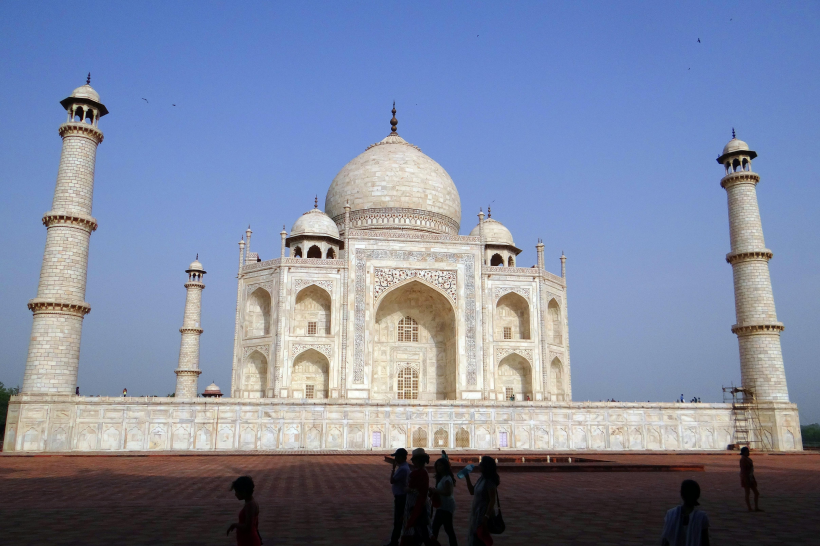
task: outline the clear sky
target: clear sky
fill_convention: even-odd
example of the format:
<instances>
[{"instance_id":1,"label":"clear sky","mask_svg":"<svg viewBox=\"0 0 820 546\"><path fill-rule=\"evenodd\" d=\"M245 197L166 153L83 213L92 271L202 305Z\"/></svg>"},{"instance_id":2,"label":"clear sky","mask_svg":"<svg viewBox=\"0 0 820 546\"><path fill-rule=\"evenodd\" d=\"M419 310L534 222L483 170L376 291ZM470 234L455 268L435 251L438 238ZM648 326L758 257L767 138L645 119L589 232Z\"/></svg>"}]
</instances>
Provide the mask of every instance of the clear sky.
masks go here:
<instances>
[{"instance_id":1,"label":"clear sky","mask_svg":"<svg viewBox=\"0 0 820 546\"><path fill-rule=\"evenodd\" d=\"M87 297L93 308L84 323L79 383L84 394L166 395L174 390L187 267L197 253L208 272L205 281L200 390L212 381L229 391L236 298L237 244L249 222L253 229L252 246L265 260L279 256L279 231L321 199L340 167L389 132L390 107L396 99L400 134L442 164L461 191L463 234L473 229L479 208L492 203L493 217L512 229L523 267L534 264L537 238L544 238L547 269L560 274L560 251L566 252L573 394L574 400L671 401L681 395L719 402L722 386L740 382L731 271L724 258L729 249L726 195L718 184L724 170L715 161L734 128L760 154L753 167L763 177L758 192L779 319L786 324L782 342L790 393L805 423L819 421L820 190L818 186L820 6L817 2L589 3L368 3L12 2L0 3L0 80L4 91L0 140L0 382L21 384L32 318L25 303L35 296L46 232L39 219L50 207L61 147L57 127L66 117L59 103L92 72L92 83L111 113L99 123L106 136L98 151L94 211L100 228L92 235Z\"/></svg>"}]
</instances>

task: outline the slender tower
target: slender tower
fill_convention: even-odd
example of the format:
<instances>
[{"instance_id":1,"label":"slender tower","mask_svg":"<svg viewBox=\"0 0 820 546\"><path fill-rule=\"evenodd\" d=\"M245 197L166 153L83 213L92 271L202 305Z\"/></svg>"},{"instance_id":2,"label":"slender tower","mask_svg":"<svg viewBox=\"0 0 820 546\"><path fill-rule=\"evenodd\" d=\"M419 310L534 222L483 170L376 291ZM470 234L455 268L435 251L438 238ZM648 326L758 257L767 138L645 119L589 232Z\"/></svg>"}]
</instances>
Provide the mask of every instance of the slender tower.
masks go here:
<instances>
[{"instance_id":1,"label":"slender tower","mask_svg":"<svg viewBox=\"0 0 820 546\"><path fill-rule=\"evenodd\" d=\"M27 393L74 394L77 381L83 318L90 312L90 305L85 302L85 295L90 235L97 227L97 221L91 216L96 153L97 146L103 141L103 134L98 127L99 119L108 113L96 91L91 87L89 74L86 85L81 86L60 103L67 111L67 121L58 127L63 143L52 207L42 218L47 234L37 296L28 302L28 307L33 313L33 324L22 390Z\"/></svg>"},{"instance_id":2,"label":"slender tower","mask_svg":"<svg viewBox=\"0 0 820 546\"><path fill-rule=\"evenodd\" d=\"M736 324L732 326L732 332L737 335L739 343L742 387L751 389L757 402L789 402L780 342L780 334L784 327L777 319L768 266L768 262L774 254L765 246L755 187L760 180L760 176L751 170L751 161L758 156L746 143L736 138L733 129L733 138L725 147L722 155L716 160L726 169L720 185L727 191L729 216L731 252L725 256L733 271L736 314Z\"/></svg>"},{"instance_id":3,"label":"slender tower","mask_svg":"<svg viewBox=\"0 0 820 546\"><path fill-rule=\"evenodd\" d=\"M185 308L182 328L180 328L181 336L181 343L178 366L175 371L177 378L175 398L195 398L197 394L197 386L198 376L202 373L199 369L199 337L203 331L200 324L202 291L206 287L202 281L203 277L206 273L198 259L198 254L196 259L186 271L189 277L185 285L187 291Z\"/></svg>"}]
</instances>

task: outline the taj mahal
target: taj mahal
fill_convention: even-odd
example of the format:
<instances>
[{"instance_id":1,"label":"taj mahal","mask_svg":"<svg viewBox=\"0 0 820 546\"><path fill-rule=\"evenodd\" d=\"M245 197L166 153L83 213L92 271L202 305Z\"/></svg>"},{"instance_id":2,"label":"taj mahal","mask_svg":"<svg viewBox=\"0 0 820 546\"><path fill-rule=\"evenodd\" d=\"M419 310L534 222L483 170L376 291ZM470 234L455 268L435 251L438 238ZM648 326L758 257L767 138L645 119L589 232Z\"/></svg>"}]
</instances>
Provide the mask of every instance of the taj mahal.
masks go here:
<instances>
[{"instance_id":1,"label":"taj mahal","mask_svg":"<svg viewBox=\"0 0 820 546\"><path fill-rule=\"evenodd\" d=\"M91 213L96 153L104 138L99 123L108 112L89 80L60 103L66 113L58 131L64 143L51 208L43 217L46 239L38 292L28 305L34 317L22 391L11 400L5 435L6 452L248 450L384 450L400 447L560 451L655 450L726 450L728 445L751 444L772 451L802 450L797 407L789 399L779 339L784 327L777 319L767 264L774 254L765 246L755 188L761 177L751 169L757 154L734 135L717 158L721 175L716 181L728 195L730 246L726 259L733 271L737 322L731 328L739 343L742 396L733 403L649 403L579 402L573 400L569 335L567 257L553 257L557 272L548 272L542 242L537 242L535 265L522 266L514 236L490 210L463 217L457 186L442 166L399 135L394 103L389 133L342 167L330 184L321 209L318 202L282 232L280 248L262 253L252 251L250 226L239 243L234 342L230 388L199 386L200 309L208 274L199 258L189 265L174 397L86 397L76 392L83 320L92 308L85 300L89 242L98 225Z\"/></svg>"}]
</instances>

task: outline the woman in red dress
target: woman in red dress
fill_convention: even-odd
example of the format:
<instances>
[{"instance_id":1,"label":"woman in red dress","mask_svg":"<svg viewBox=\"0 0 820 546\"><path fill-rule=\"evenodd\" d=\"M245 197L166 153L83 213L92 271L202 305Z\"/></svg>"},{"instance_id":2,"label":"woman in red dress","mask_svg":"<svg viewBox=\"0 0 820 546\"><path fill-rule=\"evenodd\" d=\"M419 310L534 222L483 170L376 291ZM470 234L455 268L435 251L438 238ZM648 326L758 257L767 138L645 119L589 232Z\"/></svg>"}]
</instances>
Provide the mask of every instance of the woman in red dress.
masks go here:
<instances>
[{"instance_id":1,"label":"woman in red dress","mask_svg":"<svg viewBox=\"0 0 820 546\"><path fill-rule=\"evenodd\" d=\"M252 478L248 476L242 476L233 482L231 488L235 493L236 499L244 501L244 505L238 516L238 523L231 524L227 530L227 534L236 529L237 546L262 546L262 541L258 529L259 506L253 497L254 485Z\"/></svg>"}]
</instances>

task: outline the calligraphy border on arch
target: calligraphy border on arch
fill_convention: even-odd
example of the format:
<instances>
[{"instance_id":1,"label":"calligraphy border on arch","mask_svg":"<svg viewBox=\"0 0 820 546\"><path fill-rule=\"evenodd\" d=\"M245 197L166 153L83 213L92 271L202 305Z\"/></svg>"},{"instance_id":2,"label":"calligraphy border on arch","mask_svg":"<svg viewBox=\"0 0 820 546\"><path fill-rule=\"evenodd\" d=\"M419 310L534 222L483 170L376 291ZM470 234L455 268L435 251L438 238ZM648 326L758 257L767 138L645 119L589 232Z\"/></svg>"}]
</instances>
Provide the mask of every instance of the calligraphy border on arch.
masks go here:
<instances>
[{"instance_id":1,"label":"calligraphy border on arch","mask_svg":"<svg viewBox=\"0 0 820 546\"><path fill-rule=\"evenodd\" d=\"M384 260L392 260L417 263L422 262L434 263L438 260L450 263L461 263L465 265L465 320L466 330L465 335L467 358L467 384L472 386L477 384L476 348L476 310L477 306L475 284L475 256L471 253L431 252L388 250L374 250L356 250L354 257L355 270L354 327L354 347L353 380L354 384L364 384L364 348L366 305L365 307L366 277L366 265L369 259Z\"/></svg>"}]
</instances>

